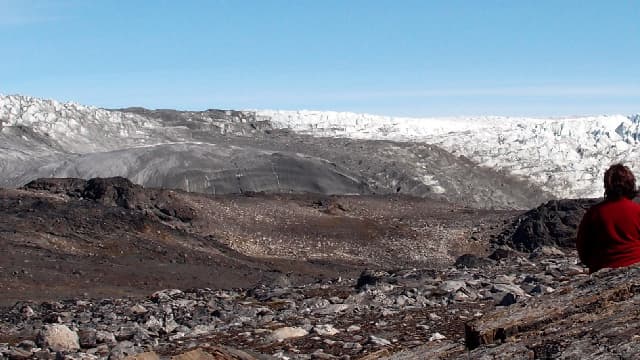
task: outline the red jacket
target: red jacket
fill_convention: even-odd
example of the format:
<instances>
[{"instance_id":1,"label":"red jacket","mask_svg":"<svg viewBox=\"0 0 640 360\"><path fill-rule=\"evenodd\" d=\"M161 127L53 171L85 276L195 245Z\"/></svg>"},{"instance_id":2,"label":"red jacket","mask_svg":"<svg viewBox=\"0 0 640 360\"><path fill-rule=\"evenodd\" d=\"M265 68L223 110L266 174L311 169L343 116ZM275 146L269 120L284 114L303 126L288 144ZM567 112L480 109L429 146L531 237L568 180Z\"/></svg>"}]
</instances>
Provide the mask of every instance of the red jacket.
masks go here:
<instances>
[{"instance_id":1,"label":"red jacket","mask_svg":"<svg viewBox=\"0 0 640 360\"><path fill-rule=\"evenodd\" d=\"M607 200L592 207L585 214L579 226L577 240L577 249L581 261L593 272L603 268L614 268L627 266L635 263L640 262L640 205L624 197L617 200Z\"/></svg>"}]
</instances>

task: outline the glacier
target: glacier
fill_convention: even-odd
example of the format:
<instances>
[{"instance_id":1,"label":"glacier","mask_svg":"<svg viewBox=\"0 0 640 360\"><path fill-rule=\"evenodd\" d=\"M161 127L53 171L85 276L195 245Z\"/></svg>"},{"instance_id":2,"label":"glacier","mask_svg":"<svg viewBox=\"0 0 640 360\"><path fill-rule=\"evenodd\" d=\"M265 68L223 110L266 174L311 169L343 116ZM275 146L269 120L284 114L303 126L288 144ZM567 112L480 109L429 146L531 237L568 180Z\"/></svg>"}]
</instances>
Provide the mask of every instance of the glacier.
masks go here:
<instances>
[{"instance_id":1,"label":"glacier","mask_svg":"<svg viewBox=\"0 0 640 360\"><path fill-rule=\"evenodd\" d=\"M430 144L438 146L459 157L469 159L483 167L500 171L530 182L559 198L597 197L602 195L602 174L611 163L620 162L627 164L636 172L640 171L639 150L637 145L640 140L640 115L610 115L552 118L483 116L471 117L427 118L392 117L344 112L320 111L248 110L258 121L269 122L271 127L310 136ZM199 144L187 124L169 125L159 119L135 112L110 110L19 95L0 95L0 167L8 178L27 166L40 167L39 175L45 175L47 168L54 164L60 168L67 167L66 173L73 173L76 157L86 163L94 157L83 156L89 154L114 152L127 148L150 148L158 145ZM436 193L444 191L438 184L438 179L425 172L421 177L423 183L431 186ZM211 123L212 128L228 129L230 124ZM214 120L202 118L200 123Z\"/></svg>"},{"instance_id":2,"label":"glacier","mask_svg":"<svg viewBox=\"0 0 640 360\"><path fill-rule=\"evenodd\" d=\"M637 146L640 139L640 115L609 115L551 118L511 117L491 116L435 118L414 118L381 116L346 112L259 110L257 114L270 118L274 126L320 137L341 137L361 139L391 140L401 142L422 142L440 146L456 155L468 158L482 166L497 169L530 181L558 197L565 198L599 197L603 195L602 176L607 167L616 162L623 162L637 174L640 169L640 150Z\"/></svg>"}]
</instances>

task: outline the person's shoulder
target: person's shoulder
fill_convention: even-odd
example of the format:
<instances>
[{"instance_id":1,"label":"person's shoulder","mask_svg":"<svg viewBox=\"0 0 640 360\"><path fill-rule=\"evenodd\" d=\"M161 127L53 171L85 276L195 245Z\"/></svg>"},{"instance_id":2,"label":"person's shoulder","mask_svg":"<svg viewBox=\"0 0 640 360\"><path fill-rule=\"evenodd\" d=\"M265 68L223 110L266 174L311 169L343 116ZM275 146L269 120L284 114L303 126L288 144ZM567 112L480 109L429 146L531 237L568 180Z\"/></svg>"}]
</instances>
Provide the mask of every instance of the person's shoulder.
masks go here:
<instances>
[{"instance_id":1,"label":"person's shoulder","mask_svg":"<svg viewBox=\"0 0 640 360\"><path fill-rule=\"evenodd\" d=\"M631 199L625 199L626 201L627 206L631 207L640 211L640 203L637 202Z\"/></svg>"},{"instance_id":2,"label":"person's shoulder","mask_svg":"<svg viewBox=\"0 0 640 360\"><path fill-rule=\"evenodd\" d=\"M631 213L635 213L640 214L640 204L630 199L626 198L622 198L614 200L606 200L602 203L605 206L599 210L602 212L627 213L627 214Z\"/></svg>"},{"instance_id":3,"label":"person's shoulder","mask_svg":"<svg viewBox=\"0 0 640 360\"><path fill-rule=\"evenodd\" d=\"M602 203L598 203L586 209L586 210L582 218L582 222L585 223L592 221L594 218L598 217L598 214L602 212L601 207Z\"/></svg>"},{"instance_id":4,"label":"person's shoulder","mask_svg":"<svg viewBox=\"0 0 640 360\"><path fill-rule=\"evenodd\" d=\"M601 211L601 209L610 205L610 201L608 201L605 199L603 200L598 202L593 205L587 209L586 213L594 213L600 211Z\"/></svg>"},{"instance_id":5,"label":"person's shoulder","mask_svg":"<svg viewBox=\"0 0 640 360\"><path fill-rule=\"evenodd\" d=\"M594 219L605 215L612 212L625 211L618 207L622 205L620 200L613 200L604 199L598 202L586 210L585 215L584 213L583 219ZM640 210L640 206L638 209Z\"/></svg>"}]
</instances>

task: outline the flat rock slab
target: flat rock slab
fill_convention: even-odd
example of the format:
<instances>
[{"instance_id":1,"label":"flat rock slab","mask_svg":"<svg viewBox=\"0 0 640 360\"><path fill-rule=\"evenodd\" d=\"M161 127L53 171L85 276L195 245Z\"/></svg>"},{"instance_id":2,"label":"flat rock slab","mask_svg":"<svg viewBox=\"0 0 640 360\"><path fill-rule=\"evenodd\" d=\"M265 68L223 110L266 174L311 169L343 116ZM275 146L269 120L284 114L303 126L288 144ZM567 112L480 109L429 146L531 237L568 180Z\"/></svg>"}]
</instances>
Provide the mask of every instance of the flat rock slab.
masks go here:
<instances>
[{"instance_id":1,"label":"flat rock slab","mask_svg":"<svg viewBox=\"0 0 640 360\"><path fill-rule=\"evenodd\" d=\"M304 336L309 335L307 331L301 328L295 327L283 327L278 329L274 330L270 337L271 339L276 340L283 340L291 338L295 338Z\"/></svg>"},{"instance_id":2,"label":"flat rock slab","mask_svg":"<svg viewBox=\"0 0 640 360\"><path fill-rule=\"evenodd\" d=\"M160 357L155 352L151 351L152 352L146 352L140 353L133 355L128 356L123 360L160 360Z\"/></svg>"},{"instance_id":3,"label":"flat rock slab","mask_svg":"<svg viewBox=\"0 0 640 360\"><path fill-rule=\"evenodd\" d=\"M174 356L170 359L175 360L215 360L214 356L206 352L201 349L197 349L178 355ZM227 359L226 357L220 357L220 359ZM229 359L233 359L229 357L228 359Z\"/></svg>"},{"instance_id":4,"label":"flat rock slab","mask_svg":"<svg viewBox=\"0 0 640 360\"><path fill-rule=\"evenodd\" d=\"M242 351L223 347L213 346L215 347L209 347L205 350L201 348L193 350L171 357L172 360L256 360L256 358Z\"/></svg>"},{"instance_id":5,"label":"flat rock slab","mask_svg":"<svg viewBox=\"0 0 640 360\"><path fill-rule=\"evenodd\" d=\"M436 342L432 342L410 349L404 350L387 357L382 358L381 360L403 360L426 359L447 359L465 355L466 357L467 351L464 345L450 341L438 341Z\"/></svg>"},{"instance_id":6,"label":"flat rock slab","mask_svg":"<svg viewBox=\"0 0 640 360\"><path fill-rule=\"evenodd\" d=\"M536 358L560 357L566 356L585 359L600 356L620 356L624 358L637 358L640 354L640 298L640 267L634 267L601 271L589 276L582 276L550 294L495 311L466 324L465 335L467 347L478 356L493 354L502 356L508 354ZM491 349L485 345L507 343Z\"/></svg>"}]
</instances>

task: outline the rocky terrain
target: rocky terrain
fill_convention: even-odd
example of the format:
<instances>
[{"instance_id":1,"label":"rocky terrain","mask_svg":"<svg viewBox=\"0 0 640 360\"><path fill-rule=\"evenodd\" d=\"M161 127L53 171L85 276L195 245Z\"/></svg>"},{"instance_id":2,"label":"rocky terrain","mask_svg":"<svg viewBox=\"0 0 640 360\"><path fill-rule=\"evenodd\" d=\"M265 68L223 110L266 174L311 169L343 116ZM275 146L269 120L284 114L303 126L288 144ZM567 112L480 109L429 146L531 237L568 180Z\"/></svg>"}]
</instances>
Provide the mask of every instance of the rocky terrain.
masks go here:
<instances>
[{"instance_id":1,"label":"rocky terrain","mask_svg":"<svg viewBox=\"0 0 640 360\"><path fill-rule=\"evenodd\" d=\"M68 353L71 358L118 358L150 350L161 356L180 354L192 349L220 346L243 351L247 358L335 359L397 357L410 350L424 354L413 358L466 358L464 323L481 320L498 305L507 306L552 293L582 272L582 268L572 263L576 261L558 251L543 250L532 259L514 254L507 260L467 259L458 266L439 270L364 271L357 279L340 278L304 285L257 286L242 290L216 290L207 288L187 290L163 290L143 298L79 299L39 303L19 302L5 310L2 329L6 340L11 342L4 350L7 357L21 352L43 357L56 355L49 350L51 343L42 333L52 328L66 326L74 340L69 347L51 349ZM463 264L471 260L474 264L472 269L465 268Z\"/></svg>"},{"instance_id":2,"label":"rocky terrain","mask_svg":"<svg viewBox=\"0 0 640 360\"><path fill-rule=\"evenodd\" d=\"M636 268L601 271L590 277L576 259L571 237L584 210L597 200L554 200L528 212L471 209L448 203L401 196L346 196L251 194L218 196L142 188L122 178L107 179L41 179L18 189L2 190L0 230L4 256L0 259L3 306L0 311L0 355L6 358L121 359L131 355L139 358L298 359L634 358L635 330L627 324L635 318Z\"/></svg>"},{"instance_id":3,"label":"rocky terrain","mask_svg":"<svg viewBox=\"0 0 640 360\"><path fill-rule=\"evenodd\" d=\"M270 117L260 115L254 111L228 111L218 110L196 111L152 110L137 108L106 110L20 96L0 96L0 187L19 187L30 181L44 177L67 177L84 178L121 176L146 187L159 187L211 194L240 194L246 192L291 193L318 193L328 195L399 194L453 202L477 208L529 209L555 196L524 179L490 167L482 167L465 156L454 155L440 147L422 142L398 142L386 140L360 140L344 138L320 138L295 132L276 126Z\"/></svg>"},{"instance_id":4,"label":"rocky terrain","mask_svg":"<svg viewBox=\"0 0 640 360\"><path fill-rule=\"evenodd\" d=\"M345 113L151 110L139 108L108 110L18 96L0 96L0 193L0 359L402 359L637 359L638 267L587 273L575 256L575 231L585 211L600 199L556 199L561 194L594 194L602 164L621 160L633 163L633 146L637 140L638 117L602 117L552 120L484 118L467 122L453 119L392 119Z\"/></svg>"},{"instance_id":5,"label":"rocky terrain","mask_svg":"<svg viewBox=\"0 0 640 360\"><path fill-rule=\"evenodd\" d=\"M244 287L259 283L308 281L345 275L355 276L363 267L436 267L452 263L458 255L468 252L486 251L489 236L499 233L497 225L516 212L510 211L475 211L447 203L397 196L349 196L248 194L216 196L169 190L145 189L122 178L106 179L43 179L27 184L24 188L2 190L0 198L0 232L4 257L0 258L0 283L4 302L50 296L55 293L71 296L87 293L94 296L114 292L140 295L165 287Z\"/></svg>"}]
</instances>

